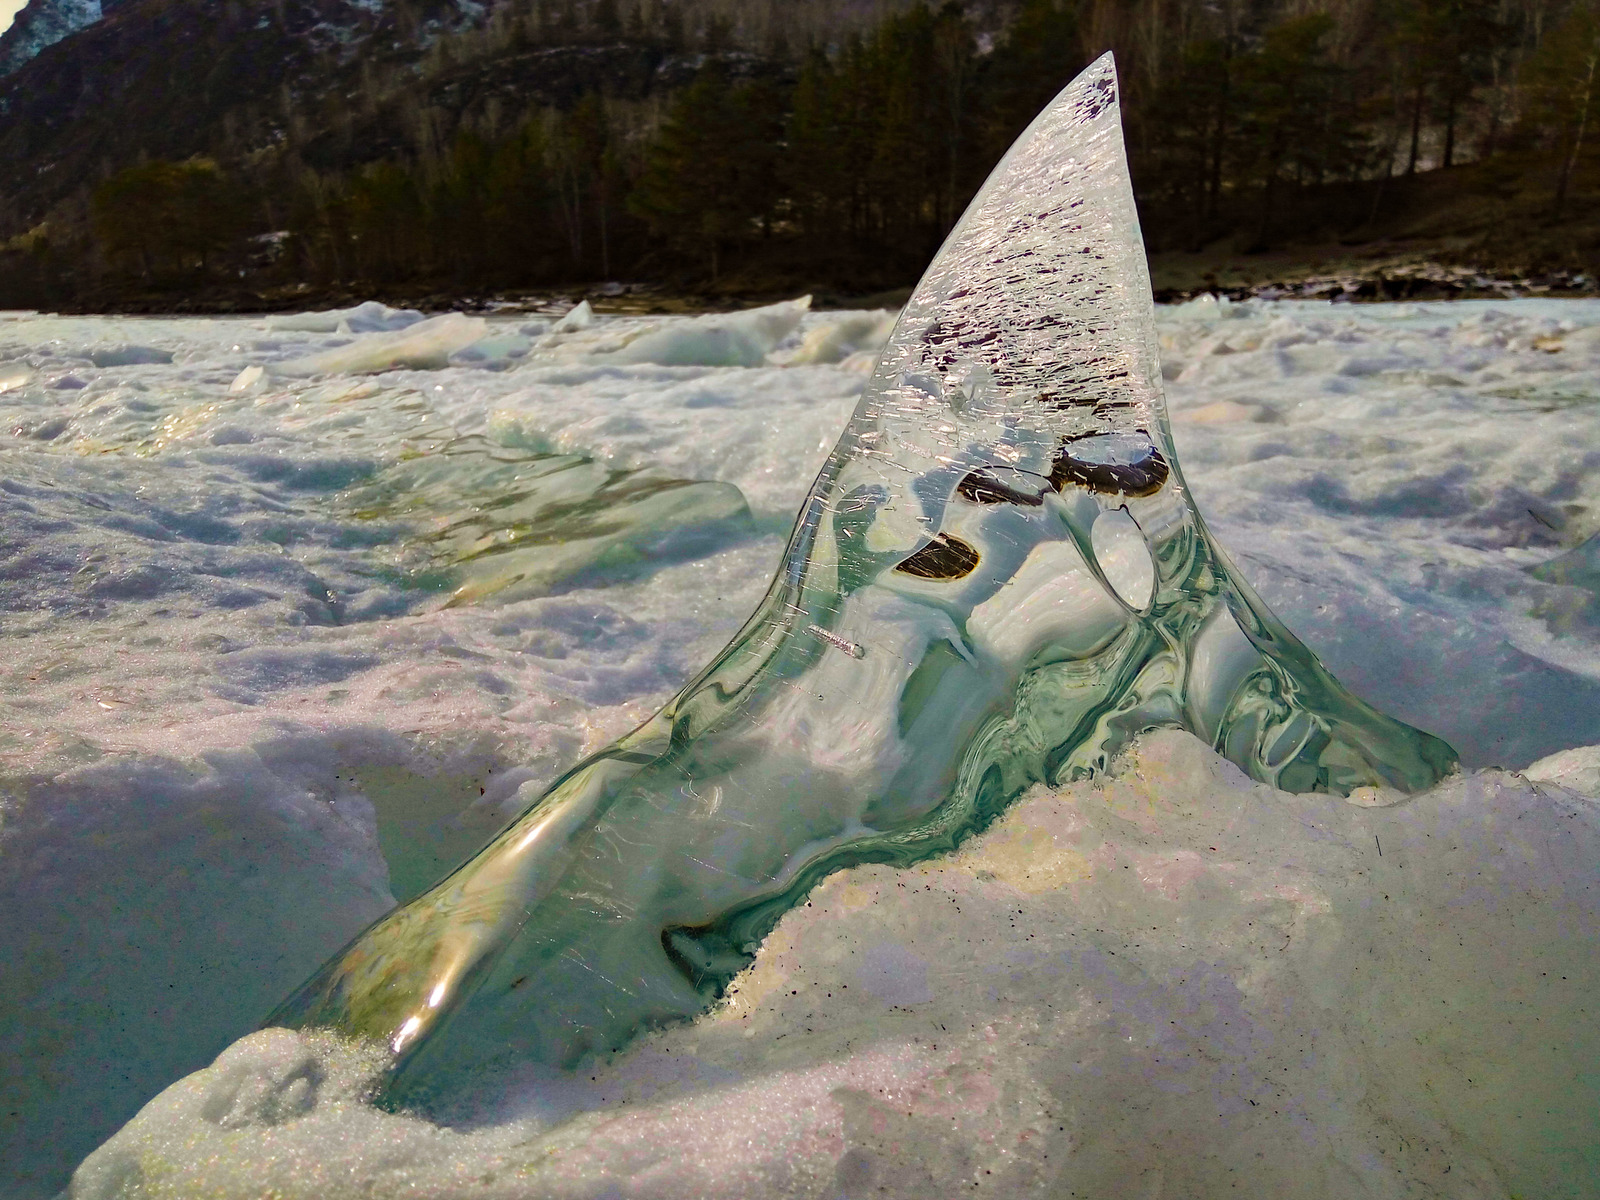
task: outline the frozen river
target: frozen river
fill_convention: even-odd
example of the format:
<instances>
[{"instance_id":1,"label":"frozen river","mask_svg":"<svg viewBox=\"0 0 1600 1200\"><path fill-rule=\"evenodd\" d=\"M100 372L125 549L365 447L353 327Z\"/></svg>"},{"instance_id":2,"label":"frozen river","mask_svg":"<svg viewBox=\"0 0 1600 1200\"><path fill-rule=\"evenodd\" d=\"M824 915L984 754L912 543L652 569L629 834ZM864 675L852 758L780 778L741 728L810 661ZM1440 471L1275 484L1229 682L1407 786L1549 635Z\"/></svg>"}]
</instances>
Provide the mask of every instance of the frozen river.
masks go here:
<instances>
[{"instance_id":1,"label":"frozen river","mask_svg":"<svg viewBox=\"0 0 1600 1200\"><path fill-rule=\"evenodd\" d=\"M857 400L891 313L810 313L796 304L723 318L431 319L366 307L343 318L130 319L0 315L0 912L0 1195L45 1196L163 1086L213 1060L353 933L474 849L504 822L520 785L543 782L647 716L730 637L763 594L798 505ZM530 1086L467 1134L446 1133L361 1106L361 1056L283 1033L258 1039L162 1102L79 1175L82 1195L261 1195L265 1171L284 1195L922 1195L948 1187L1065 1195L1064 1161L1093 1193L1212 1195L1212 1175L1172 1175L1174 1153L1254 1176L1256 1194L1398 1194L1448 1158L1457 1174L1436 1195L1585 1194L1595 1130L1549 1111L1532 1140L1487 1133L1507 1118L1447 1071L1501 1023L1540 1019L1565 1031L1554 1059L1521 1047L1496 1078L1498 1094L1596 1096L1593 1072L1573 1083L1557 1064L1600 1052L1575 974L1511 1012L1493 957L1520 937L1554 969L1595 939L1595 806L1486 769L1446 783L1434 808L1263 797L1185 738L1159 736L1117 787L1039 798L964 858L921 869L914 900L885 868L850 873L780 928L738 1003L580 1086ZM1346 684L1381 709L1450 740L1468 768L1516 768L1600 738L1600 302L1521 300L1428 305L1197 302L1157 312L1174 437L1197 502L1246 578ZM1590 797L1600 788L1600 755L1574 754L1533 771ZM1336 988L1359 972L1414 976L1415 992ZM1039 968L1034 937L1093 950ZM1422 1075L1454 1116L1414 1112ZM1440 1033L1420 997L1469 1011ZM1466 872L1428 854L1460 831ZM1536 825L1545 859L1505 850ZM1121 1175L1144 1155L1155 1173L1138 1190ZM833 1040L784 1045L809 1022ZM838 1007L801 992L837 982Z\"/></svg>"}]
</instances>

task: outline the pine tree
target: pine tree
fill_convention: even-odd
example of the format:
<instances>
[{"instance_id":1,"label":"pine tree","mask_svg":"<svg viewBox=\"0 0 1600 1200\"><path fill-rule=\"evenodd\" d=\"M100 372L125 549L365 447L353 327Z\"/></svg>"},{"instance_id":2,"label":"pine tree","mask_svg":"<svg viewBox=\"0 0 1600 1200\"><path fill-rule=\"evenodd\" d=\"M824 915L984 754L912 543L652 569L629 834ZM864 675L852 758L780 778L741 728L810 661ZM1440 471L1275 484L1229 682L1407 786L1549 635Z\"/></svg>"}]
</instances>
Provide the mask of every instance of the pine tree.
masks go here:
<instances>
[{"instance_id":1,"label":"pine tree","mask_svg":"<svg viewBox=\"0 0 1600 1200\"><path fill-rule=\"evenodd\" d=\"M624 27L619 12L617 0L596 0L591 17L591 23L596 33L607 39L619 37Z\"/></svg>"},{"instance_id":2,"label":"pine tree","mask_svg":"<svg viewBox=\"0 0 1600 1200\"><path fill-rule=\"evenodd\" d=\"M1552 207L1554 217L1560 217L1565 210L1574 176L1592 123L1600 113L1600 21L1600 15L1588 4L1577 5L1558 29L1551 31L1529 65L1530 116L1550 132L1560 161Z\"/></svg>"},{"instance_id":3,"label":"pine tree","mask_svg":"<svg viewBox=\"0 0 1600 1200\"><path fill-rule=\"evenodd\" d=\"M758 84L732 85L720 65L713 59L675 101L652 148L642 178L628 199L628 207L681 252L700 259L716 280L726 253L770 231L776 201L777 153L781 113L772 90Z\"/></svg>"}]
</instances>

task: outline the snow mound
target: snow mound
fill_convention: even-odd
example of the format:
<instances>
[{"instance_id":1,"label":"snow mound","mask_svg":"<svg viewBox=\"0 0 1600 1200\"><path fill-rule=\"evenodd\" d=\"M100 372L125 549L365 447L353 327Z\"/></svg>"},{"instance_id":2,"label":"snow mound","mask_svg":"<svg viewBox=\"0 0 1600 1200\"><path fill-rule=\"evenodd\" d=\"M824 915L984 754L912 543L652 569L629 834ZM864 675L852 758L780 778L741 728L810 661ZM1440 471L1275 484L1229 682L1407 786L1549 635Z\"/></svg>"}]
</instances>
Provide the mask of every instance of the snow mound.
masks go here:
<instances>
[{"instance_id":1,"label":"snow mound","mask_svg":"<svg viewBox=\"0 0 1600 1200\"><path fill-rule=\"evenodd\" d=\"M765 363L767 356L796 331L810 307L811 297L805 296L795 300L735 313L702 315L686 321L676 321L642 331L623 346L602 356L608 362L670 366L756 367Z\"/></svg>"},{"instance_id":2,"label":"snow mound","mask_svg":"<svg viewBox=\"0 0 1600 1200\"><path fill-rule=\"evenodd\" d=\"M33 374L26 364L20 363L0 363L0 394L21 388L32 381Z\"/></svg>"},{"instance_id":3,"label":"snow mound","mask_svg":"<svg viewBox=\"0 0 1600 1200\"><path fill-rule=\"evenodd\" d=\"M891 334L899 314L894 311L869 311L846 314L836 319L815 325L806 332L799 347L783 360L786 365L830 364L842 363L859 354L870 353L875 358Z\"/></svg>"},{"instance_id":4,"label":"snow mound","mask_svg":"<svg viewBox=\"0 0 1600 1200\"><path fill-rule=\"evenodd\" d=\"M326 374L372 374L397 369L438 370L449 366L451 356L483 338L488 331L488 321L453 312L423 321L397 332L368 334L347 345L333 348L305 358L275 364L270 368L276 375L307 376Z\"/></svg>"},{"instance_id":5,"label":"snow mound","mask_svg":"<svg viewBox=\"0 0 1600 1200\"><path fill-rule=\"evenodd\" d=\"M1532 781L1553 784L1590 798L1600 798L1600 746L1571 748L1549 755L1528 766L1521 774Z\"/></svg>"},{"instance_id":6,"label":"snow mound","mask_svg":"<svg viewBox=\"0 0 1600 1200\"><path fill-rule=\"evenodd\" d=\"M368 301L350 308L268 317L266 325L269 330L286 332L347 333L394 332L408 328L425 320L421 312L409 309L392 309L377 301Z\"/></svg>"},{"instance_id":7,"label":"snow mound","mask_svg":"<svg viewBox=\"0 0 1600 1200\"><path fill-rule=\"evenodd\" d=\"M174 356L171 351L155 347L133 344L117 344L87 349L83 355L97 368L108 368L151 365L166 365L172 363Z\"/></svg>"},{"instance_id":8,"label":"snow mound","mask_svg":"<svg viewBox=\"0 0 1600 1200\"><path fill-rule=\"evenodd\" d=\"M364 1099L384 1063L380 1052L320 1035L267 1030L240 1041L206 1069L168 1088L75 1173L71 1200L176 1197L760 1197L1170 1195L1190 1197L1593 1196L1600 1029L1586 1011L1600 982L1600 805L1496 771L1457 776L1424 795L1292 796L1252 782L1187 734L1148 734L1107 781L1033 793L959 854L901 872L874 865L835 875L784 919L716 1012L571 1075L504 1080L456 1130L376 1109Z\"/></svg>"},{"instance_id":9,"label":"snow mound","mask_svg":"<svg viewBox=\"0 0 1600 1200\"><path fill-rule=\"evenodd\" d=\"M584 300L565 313L548 331L549 335L559 337L591 329L598 321L588 300Z\"/></svg>"}]
</instances>

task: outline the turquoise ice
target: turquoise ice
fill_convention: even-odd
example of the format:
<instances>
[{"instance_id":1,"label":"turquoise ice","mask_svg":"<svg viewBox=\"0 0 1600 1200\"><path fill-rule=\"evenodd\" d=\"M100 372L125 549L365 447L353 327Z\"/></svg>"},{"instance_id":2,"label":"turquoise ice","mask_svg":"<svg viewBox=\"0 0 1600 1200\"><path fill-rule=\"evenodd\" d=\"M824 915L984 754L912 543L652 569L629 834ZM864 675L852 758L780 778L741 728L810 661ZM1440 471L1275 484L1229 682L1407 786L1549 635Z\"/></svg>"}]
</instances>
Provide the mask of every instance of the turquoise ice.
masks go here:
<instances>
[{"instance_id":1,"label":"turquoise ice","mask_svg":"<svg viewBox=\"0 0 1600 1200\"><path fill-rule=\"evenodd\" d=\"M1121 135L1114 66L1107 55L1082 74L1036 120L980 192L914 293L844 434L811 491L769 594L730 645L650 721L564 776L470 862L360 935L272 1016L270 1024L333 1027L386 1041L394 1056L386 1101L442 1111L498 1068L531 1061L566 1068L711 1005L779 917L829 872L864 862L909 863L952 848L1036 782L1056 784L1099 772L1136 733L1164 726L1191 730L1254 778L1294 792L1429 787L1454 766L1454 752L1441 740L1384 717L1345 691L1251 592L1210 537L1186 490L1166 420L1148 280Z\"/></svg>"}]
</instances>

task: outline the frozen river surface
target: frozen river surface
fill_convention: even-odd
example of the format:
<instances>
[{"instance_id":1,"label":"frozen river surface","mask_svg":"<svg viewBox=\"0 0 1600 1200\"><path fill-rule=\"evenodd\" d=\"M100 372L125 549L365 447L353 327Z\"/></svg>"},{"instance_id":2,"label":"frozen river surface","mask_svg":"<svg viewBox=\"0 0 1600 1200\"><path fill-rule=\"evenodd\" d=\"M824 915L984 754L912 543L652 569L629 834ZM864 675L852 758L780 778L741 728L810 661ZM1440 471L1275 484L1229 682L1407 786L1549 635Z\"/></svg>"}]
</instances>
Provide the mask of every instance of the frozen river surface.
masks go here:
<instances>
[{"instance_id":1,"label":"frozen river surface","mask_svg":"<svg viewBox=\"0 0 1600 1200\"><path fill-rule=\"evenodd\" d=\"M1600 301L1519 301L1443 305L1193 304L1157 312L1176 445L1201 510L1260 594L1357 694L1455 744L1470 772L1405 805L1366 807L1263 790L1179 734L1149 738L1114 784L1033 797L964 855L900 876L878 867L838 876L781 926L731 1005L575 1082L527 1080L461 1131L442 1131L359 1103L372 1067L360 1051L289 1033L260 1034L159 1100L78 1173L74 1195L715 1196L1210 1194L1475 1196L1597 1194L1596 912L1600 912L1600 753L1554 754L1600 743ZM45 1196L165 1085L211 1062L346 939L478 846L505 821L519 786L543 782L645 717L730 637L764 592L795 511L858 397L890 314L809 314L798 303L731 318L430 320L366 308L339 320L0 317L0 1122L0 1196Z\"/></svg>"}]
</instances>

